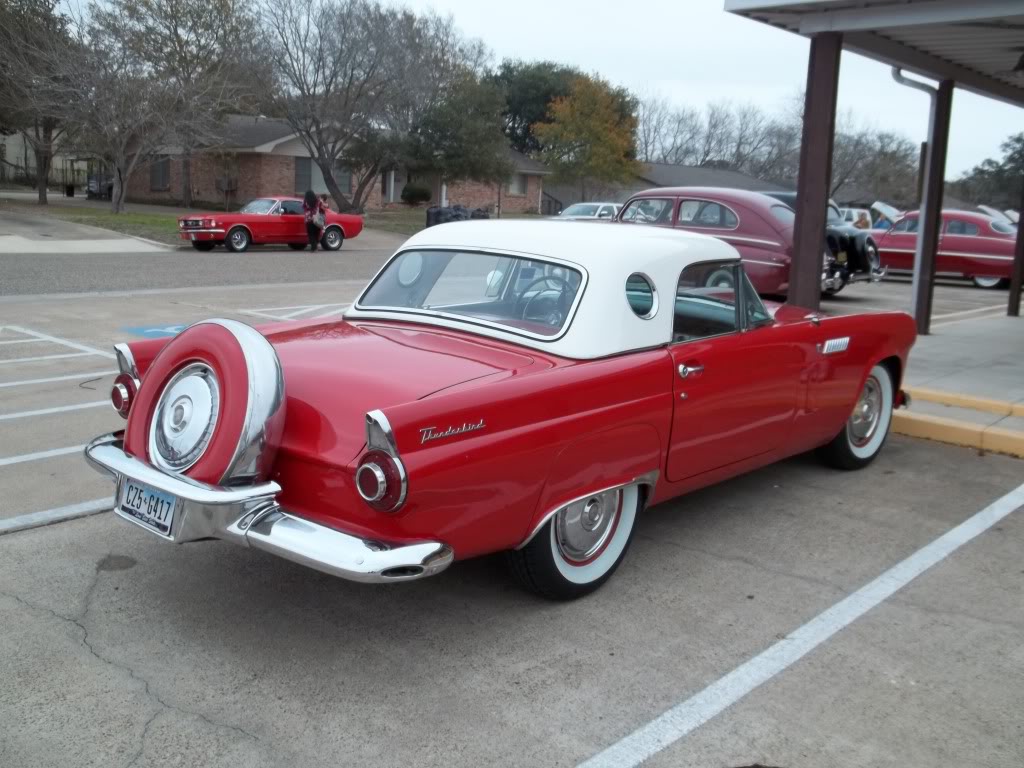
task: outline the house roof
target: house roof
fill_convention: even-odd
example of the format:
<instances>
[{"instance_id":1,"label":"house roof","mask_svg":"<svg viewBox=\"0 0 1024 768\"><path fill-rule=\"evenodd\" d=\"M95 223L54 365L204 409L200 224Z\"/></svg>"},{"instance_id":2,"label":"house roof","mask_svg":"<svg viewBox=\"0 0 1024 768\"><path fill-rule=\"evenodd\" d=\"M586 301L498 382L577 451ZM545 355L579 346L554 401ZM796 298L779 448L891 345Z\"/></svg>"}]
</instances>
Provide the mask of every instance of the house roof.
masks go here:
<instances>
[{"instance_id":1,"label":"house roof","mask_svg":"<svg viewBox=\"0 0 1024 768\"><path fill-rule=\"evenodd\" d=\"M647 163L639 177L659 187L721 187L757 191L777 190L781 188L792 189L790 184L762 180L741 172L709 166L689 166L658 163Z\"/></svg>"},{"instance_id":2,"label":"house roof","mask_svg":"<svg viewBox=\"0 0 1024 768\"><path fill-rule=\"evenodd\" d=\"M276 142L294 135L295 131L286 120L279 118L270 118L262 116L231 114L226 116L222 142L224 146L239 148L252 149L268 143Z\"/></svg>"},{"instance_id":3,"label":"house roof","mask_svg":"<svg viewBox=\"0 0 1024 768\"><path fill-rule=\"evenodd\" d=\"M546 175L551 173L544 164L525 155L509 147L508 152L509 158L516 170L520 173L531 175Z\"/></svg>"}]
</instances>

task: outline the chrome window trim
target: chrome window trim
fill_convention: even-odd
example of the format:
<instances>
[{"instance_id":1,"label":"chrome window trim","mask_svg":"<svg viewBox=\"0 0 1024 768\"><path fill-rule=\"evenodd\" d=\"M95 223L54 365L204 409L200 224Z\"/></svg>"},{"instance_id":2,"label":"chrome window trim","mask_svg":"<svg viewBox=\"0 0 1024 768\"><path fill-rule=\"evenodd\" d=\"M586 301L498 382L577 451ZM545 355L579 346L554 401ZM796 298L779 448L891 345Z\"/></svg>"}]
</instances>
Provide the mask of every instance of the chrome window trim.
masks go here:
<instances>
[{"instance_id":1,"label":"chrome window trim","mask_svg":"<svg viewBox=\"0 0 1024 768\"><path fill-rule=\"evenodd\" d=\"M660 474L659 470L655 469L637 476L628 482L602 488L579 496L559 504L545 513L529 534L515 549L519 550L526 546L546 525L557 512L565 507L599 494L621 489L634 485L644 486L648 488L648 499L654 495L658 479Z\"/></svg>"},{"instance_id":2,"label":"chrome window trim","mask_svg":"<svg viewBox=\"0 0 1024 768\"><path fill-rule=\"evenodd\" d=\"M733 208L725 203L717 200L695 197L688 197L686 198L678 198L676 208L674 212L675 216L675 226L700 229L710 229L725 232L730 232L738 230L742 220ZM679 216L681 206L687 201L693 201L705 203L713 203L722 207L730 211L736 219L736 226L728 227L683 223Z\"/></svg>"},{"instance_id":3,"label":"chrome window trim","mask_svg":"<svg viewBox=\"0 0 1024 768\"><path fill-rule=\"evenodd\" d=\"M520 336L542 342L552 342L563 338L569 331L589 281L589 273L583 265L560 258L503 249L444 245L423 245L400 249L382 266L363 290L352 306L355 311L366 313L363 317L390 319L397 315L402 320L407 315L417 318L440 318L464 325L489 328L516 336ZM401 256L411 251L446 251L507 257L523 260L537 261L564 266L580 273L581 281L572 305L557 335L546 336L519 329L512 326L463 315L424 309L362 305L362 299L392 263Z\"/></svg>"},{"instance_id":4,"label":"chrome window trim","mask_svg":"<svg viewBox=\"0 0 1024 768\"><path fill-rule=\"evenodd\" d=\"M653 279L648 274L638 271L630 274L626 279L624 295L628 306L635 316L642 320L649 320L655 317L659 309L659 298L657 288ZM643 279L651 290L652 298L652 306L649 312L643 315L638 314L629 302L628 297L628 285L631 278L638 277Z\"/></svg>"},{"instance_id":5,"label":"chrome window trim","mask_svg":"<svg viewBox=\"0 0 1024 768\"><path fill-rule=\"evenodd\" d=\"M776 241L758 238L736 235L723 234L720 237L727 240L737 240L750 243L768 245L777 247L781 247L782 244Z\"/></svg>"}]
</instances>

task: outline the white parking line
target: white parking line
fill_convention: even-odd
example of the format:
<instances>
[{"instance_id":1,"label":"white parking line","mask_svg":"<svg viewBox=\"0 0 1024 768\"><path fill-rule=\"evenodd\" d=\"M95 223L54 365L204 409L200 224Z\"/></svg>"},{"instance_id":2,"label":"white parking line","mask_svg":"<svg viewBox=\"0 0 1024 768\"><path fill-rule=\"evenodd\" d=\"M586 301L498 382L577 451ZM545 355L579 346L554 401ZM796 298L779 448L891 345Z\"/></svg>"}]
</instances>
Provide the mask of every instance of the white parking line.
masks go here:
<instances>
[{"instance_id":1,"label":"white parking line","mask_svg":"<svg viewBox=\"0 0 1024 768\"><path fill-rule=\"evenodd\" d=\"M39 356L19 358L15 358L0 360L0 365L25 363L61 359L75 358L94 355L92 352L76 352L72 353L63 353Z\"/></svg>"},{"instance_id":2,"label":"white parking line","mask_svg":"<svg viewBox=\"0 0 1024 768\"><path fill-rule=\"evenodd\" d=\"M0 535L51 524L110 510L113 506L112 497L94 500L33 513L29 513L14 517L0 520Z\"/></svg>"},{"instance_id":3,"label":"white parking line","mask_svg":"<svg viewBox=\"0 0 1024 768\"><path fill-rule=\"evenodd\" d=\"M885 572L871 582L817 616L760 654L744 663L697 694L675 706L605 750L580 764L580 768L632 768L684 737L783 671L958 549L1024 505L1023 484Z\"/></svg>"},{"instance_id":4,"label":"white parking line","mask_svg":"<svg viewBox=\"0 0 1024 768\"><path fill-rule=\"evenodd\" d=\"M50 408L4 414L0 414L0 421L47 415L51 414L86 409L95 408L103 406L111 406L110 400L101 400L71 405L54 407Z\"/></svg>"},{"instance_id":5,"label":"white parking line","mask_svg":"<svg viewBox=\"0 0 1024 768\"><path fill-rule=\"evenodd\" d=\"M1005 310L1007 305L1004 303L957 311L932 316L932 321L980 313L984 313L999 310Z\"/></svg>"},{"instance_id":6,"label":"white parking line","mask_svg":"<svg viewBox=\"0 0 1024 768\"><path fill-rule=\"evenodd\" d=\"M57 337L18 326L4 326L8 329L43 340L81 351L115 360L116 356L113 352L109 352L82 344Z\"/></svg>"},{"instance_id":7,"label":"white parking line","mask_svg":"<svg viewBox=\"0 0 1024 768\"><path fill-rule=\"evenodd\" d=\"M0 341L0 345L26 344L27 343L43 343L45 340L34 338L30 338L26 339L20 339L4 340Z\"/></svg>"},{"instance_id":8,"label":"white parking line","mask_svg":"<svg viewBox=\"0 0 1024 768\"><path fill-rule=\"evenodd\" d=\"M352 304L344 304L339 307L335 309L328 312L322 314L316 315L314 319L322 319L332 317L344 313Z\"/></svg>"},{"instance_id":9,"label":"white parking line","mask_svg":"<svg viewBox=\"0 0 1024 768\"><path fill-rule=\"evenodd\" d=\"M83 451L86 445L78 445L69 447L37 452L4 458L0 458L0 467L23 463L76 453Z\"/></svg>"},{"instance_id":10,"label":"white parking line","mask_svg":"<svg viewBox=\"0 0 1024 768\"><path fill-rule=\"evenodd\" d=\"M0 382L0 388L6 388L27 385L42 384L79 379L99 378L105 376L117 374L118 370L112 370L108 371L101 371L86 373L71 374L51 377L14 381Z\"/></svg>"},{"instance_id":11,"label":"white parking line","mask_svg":"<svg viewBox=\"0 0 1024 768\"><path fill-rule=\"evenodd\" d=\"M333 305L330 304L324 304L322 305L313 305L305 307L293 312L283 315L283 319L292 319L304 314L316 311Z\"/></svg>"}]
</instances>

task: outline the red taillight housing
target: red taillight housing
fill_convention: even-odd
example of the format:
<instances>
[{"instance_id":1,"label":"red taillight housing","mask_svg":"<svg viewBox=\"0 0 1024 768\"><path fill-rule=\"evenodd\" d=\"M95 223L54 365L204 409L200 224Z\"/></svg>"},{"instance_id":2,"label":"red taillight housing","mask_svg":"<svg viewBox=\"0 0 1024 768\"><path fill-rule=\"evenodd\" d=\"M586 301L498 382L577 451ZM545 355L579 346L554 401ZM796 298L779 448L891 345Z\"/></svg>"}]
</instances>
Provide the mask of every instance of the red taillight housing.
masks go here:
<instances>
[{"instance_id":1,"label":"red taillight housing","mask_svg":"<svg viewBox=\"0 0 1024 768\"><path fill-rule=\"evenodd\" d=\"M127 419L133 402L138 390L138 382L130 373L121 373L115 378L110 395L113 408L122 418Z\"/></svg>"},{"instance_id":2,"label":"red taillight housing","mask_svg":"<svg viewBox=\"0 0 1024 768\"><path fill-rule=\"evenodd\" d=\"M356 489L361 498L372 507L381 511L395 511L404 503L407 485L405 471L401 461L380 450L371 450L361 458L355 476Z\"/></svg>"}]
</instances>

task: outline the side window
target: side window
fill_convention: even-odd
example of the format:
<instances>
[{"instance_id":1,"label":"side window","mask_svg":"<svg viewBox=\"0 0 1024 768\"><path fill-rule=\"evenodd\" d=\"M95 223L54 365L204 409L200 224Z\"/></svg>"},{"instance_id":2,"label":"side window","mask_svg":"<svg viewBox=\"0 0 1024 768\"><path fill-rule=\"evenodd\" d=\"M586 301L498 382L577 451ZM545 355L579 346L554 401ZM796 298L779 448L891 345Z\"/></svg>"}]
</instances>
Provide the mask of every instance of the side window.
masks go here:
<instances>
[{"instance_id":1,"label":"side window","mask_svg":"<svg viewBox=\"0 0 1024 768\"><path fill-rule=\"evenodd\" d=\"M303 209L301 201L287 200L286 201L282 201L280 205L282 214L288 214L295 215L293 214L303 215Z\"/></svg>"},{"instance_id":2,"label":"side window","mask_svg":"<svg viewBox=\"0 0 1024 768\"><path fill-rule=\"evenodd\" d=\"M948 222L946 229L946 234L957 235L977 236L979 233L979 228L974 223L953 219Z\"/></svg>"},{"instance_id":3,"label":"side window","mask_svg":"<svg viewBox=\"0 0 1024 768\"><path fill-rule=\"evenodd\" d=\"M641 273L633 273L626 280L625 289L627 301L634 313L642 319L651 319L657 312L657 295L652 282L647 276Z\"/></svg>"},{"instance_id":4,"label":"side window","mask_svg":"<svg viewBox=\"0 0 1024 768\"><path fill-rule=\"evenodd\" d=\"M678 222L680 226L692 226L710 228L733 229L738 225L738 219L734 212L726 206L713 201L691 200L684 200L680 202Z\"/></svg>"},{"instance_id":5,"label":"side window","mask_svg":"<svg viewBox=\"0 0 1024 768\"><path fill-rule=\"evenodd\" d=\"M676 293L673 332L673 342L683 342L736 332L739 327L739 320L735 286L739 267L735 262L698 263L686 267L681 274Z\"/></svg>"},{"instance_id":6,"label":"side window","mask_svg":"<svg viewBox=\"0 0 1024 768\"><path fill-rule=\"evenodd\" d=\"M916 233L918 229L918 220L915 216L914 218L905 218L901 220L893 227L892 231L897 232Z\"/></svg>"},{"instance_id":7,"label":"side window","mask_svg":"<svg viewBox=\"0 0 1024 768\"><path fill-rule=\"evenodd\" d=\"M672 200L665 198L642 198L631 202L624 209L621 220L627 222L647 224L671 224Z\"/></svg>"},{"instance_id":8,"label":"side window","mask_svg":"<svg viewBox=\"0 0 1024 768\"><path fill-rule=\"evenodd\" d=\"M766 323L770 323L774 320L767 310L750 281L749 277L741 267L740 272L742 276L742 298L746 319L746 328L752 328Z\"/></svg>"}]
</instances>

